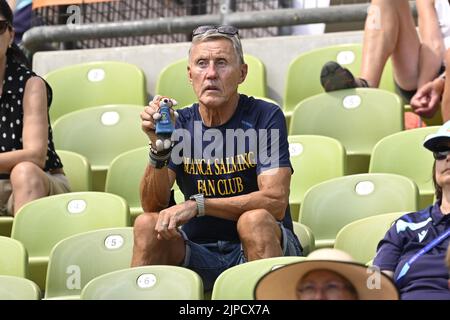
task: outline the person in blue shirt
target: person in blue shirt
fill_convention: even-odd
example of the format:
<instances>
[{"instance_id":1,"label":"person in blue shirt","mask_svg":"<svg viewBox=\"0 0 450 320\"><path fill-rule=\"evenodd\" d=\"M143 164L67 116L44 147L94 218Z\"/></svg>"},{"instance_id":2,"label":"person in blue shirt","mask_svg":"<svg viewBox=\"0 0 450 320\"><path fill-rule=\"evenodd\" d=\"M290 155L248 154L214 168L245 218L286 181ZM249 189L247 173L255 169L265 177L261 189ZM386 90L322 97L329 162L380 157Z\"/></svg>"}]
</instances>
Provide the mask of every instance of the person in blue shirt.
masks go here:
<instances>
[{"instance_id":1,"label":"person in blue shirt","mask_svg":"<svg viewBox=\"0 0 450 320\"><path fill-rule=\"evenodd\" d=\"M436 200L435 204L418 212L409 213L401 217L394 223L378 246L374 264L393 278L400 291L402 299L423 299L450 300L450 292L448 288L448 272L445 262L446 251L450 242L450 121L447 121L436 133L429 136L424 143L424 147L432 151L435 159L433 170L433 177Z\"/></svg>"},{"instance_id":2,"label":"person in blue shirt","mask_svg":"<svg viewBox=\"0 0 450 320\"><path fill-rule=\"evenodd\" d=\"M156 144L155 129L155 119L160 119L159 104L162 98L157 96L141 114L143 131L149 136L151 146L149 163L141 183L141 202L145 212L136 219L134 227L134 246L132 266L159 264L180 265L194 270L201 276L206 290L210 290L219 274L229 267L251 260L287 255L301 255L301 246L293 231L288 202L291 172L284 114L276 105L238 93L238 85L245 80L248 68L244 61L242 48L237 29L232 26L201 26L194 30L187 71L198 102L189 107L179 110L172 139L179 142L172 147ZM174 205L169 203L172 187L175 181L184 195L185 202Z\"/></svg>"}]
</instances>

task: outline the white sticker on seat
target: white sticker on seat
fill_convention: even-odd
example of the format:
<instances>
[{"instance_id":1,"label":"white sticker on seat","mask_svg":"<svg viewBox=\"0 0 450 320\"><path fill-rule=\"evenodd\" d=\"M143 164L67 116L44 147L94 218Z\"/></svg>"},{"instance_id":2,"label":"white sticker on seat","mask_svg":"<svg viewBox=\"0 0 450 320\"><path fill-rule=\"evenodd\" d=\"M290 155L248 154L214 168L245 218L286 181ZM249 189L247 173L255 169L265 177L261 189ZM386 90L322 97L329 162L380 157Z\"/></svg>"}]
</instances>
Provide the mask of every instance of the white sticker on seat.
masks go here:
<instances>
[{"instance_id":1,"label":"white sticker on seat","mask_svg":"<svg viewBox=\"0 0 450 320\"><path fill-rule=\"evenodd\" d=\"M303 145L299 143L289 143L289 149L290 157L295 157L301 155L303 151Z\"/></svg>"},{"instance_id":2,"label":"white sticker on seat","mask_svg":"<svg viewBox=\"0 0 450 320\"><path fill-rule=\"evenodd\" d=\"M124 240L122 236L120 235L110 235L105 239L104 243L106 248L111 250L116 249L118 249L122 247L124 243Z\"/></svg>"},{"instance_id":3,"label":"white sticker on seat","mask_svg":"<svg viewBox=\"0 0 450 320\"><path fill-rule=\"evenodd\" d=\"M359 195L367 195L372 194L375 188L374 183L370 181L362 181L358 183L357 183L355 188L355 192Z\"/></svg>"},{"instance_id":4,"label":"white sticker on seat","mask_svg":"<svg viewBox=\"0 0 450 320\"><path fill-rule=\"evenodd\" d=\"M351 96L346 96L343 100L343 107L347 109L352 109L356 108L360 106L362 101L360 96L356 95L349 95Z\"/></svg>"},{"instance_id":5,"label":"white sticker on seat","mask_svg":"<svg viewBox=\"0 0 450 320\"><path fill-rule=\"evenodd\" d=\"M143 288L149 288L154 286L156 282L156 276L153 274L141 274L137 279L137 283L138 287Z\"/></svg>"},{"instance_id":6,"label":"white sticker on seat","mask_svg":"<svg viewBox=\"0 0 450 320\"><path fill-rule=\"evenodd\" d=\"M104 112L101 117L101 123L106 126L110 126L114 125L118 123L120 119L120 116L118 112L114 111L107 111L109 112Z\"/></svg>"},{"instance_id":7,"label":"white sticker on seat","mask_svg":"<svg viewBox=\"0 0 450 320\"><path fill-rule=\"evenodd\" d=\"M72 200L68 203L67 208L68 212L72 214L77 214L81 213L85 211L87 205L85 201L83 200Z\"/></svg>"},{"instance_id":8,"label":"white sticker on seat","mask_svg":"<svg viewBox=\"0 0 450 320\"><path fill-rule=\"evenodd\" d=\"M89 81L94 82L99 82L105 79L105 71L102 69L98 69L90 69L87 76Z\"/></svg>"},{"instance_id":9,"label":"white sticker on seat","mask_svg":"<svg viewBox=\"0 0 450 320\"><path fill-rule=\"evenodd\" d=\"M336 61L341 65L345 65L352 64L355 60L356 57L354 52L350 51L342 51L338 53Z\"/></svg>"}]
</instances>

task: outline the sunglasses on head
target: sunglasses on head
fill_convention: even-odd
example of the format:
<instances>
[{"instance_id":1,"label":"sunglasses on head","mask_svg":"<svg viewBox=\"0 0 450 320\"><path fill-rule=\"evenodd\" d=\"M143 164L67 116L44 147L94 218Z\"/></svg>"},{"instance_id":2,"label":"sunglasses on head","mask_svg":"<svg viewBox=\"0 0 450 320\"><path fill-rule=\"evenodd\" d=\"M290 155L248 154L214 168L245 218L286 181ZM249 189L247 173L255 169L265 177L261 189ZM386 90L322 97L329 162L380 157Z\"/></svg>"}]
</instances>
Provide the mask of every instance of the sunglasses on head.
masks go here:
<instances>
[{"instance_id":1,"label":"sunglasses on head","mask_svg":"<svg viewBox=\"0 0 450 320\"><path fill-rule=\"evenodd\" d=\"M6 32L6 30L10 27L10 23L8 21L4 20L0 20L0 35L1 35Z\"/></svg>"},{"instance_id":2,"label":"sunglasses on head","mask_svg":"<svg viewBox=\"0 0 450 320\"><path fill-rule=\"evenodd\" d=\"M216 26L210 25L206 25L204 26L200 26L195 29L192 34L193 37L203 34L210 30L214 30L219 33L224 34L230 35L231 36L238 35L239 32L237 28L233 26L227 25Z\"/></svg>"},{"instance_id":3,"label":"sunglasses on head","mask_svg":"<svg viewBox=\"0 0 450 320\"><path fill-rule=\"evenodd\" d=\"M450 153L450 149L447 150L439 151L437 151L433 152L434 159L437 160L443 160L447 158L447 154L448 156Z\"/></svg>"}]
</instances>

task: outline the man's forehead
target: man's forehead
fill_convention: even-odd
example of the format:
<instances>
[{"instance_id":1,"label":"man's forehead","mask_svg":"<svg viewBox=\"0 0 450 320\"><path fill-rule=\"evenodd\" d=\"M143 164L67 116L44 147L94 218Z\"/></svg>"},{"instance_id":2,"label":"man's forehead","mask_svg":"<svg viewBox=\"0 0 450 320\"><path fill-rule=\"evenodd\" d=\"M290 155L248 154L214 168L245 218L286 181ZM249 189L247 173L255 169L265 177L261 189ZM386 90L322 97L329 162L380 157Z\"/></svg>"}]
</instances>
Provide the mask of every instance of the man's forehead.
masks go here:
<instances>
[{"instance_id":1,"label":"man's forehead","mask_svg":"<svg viewBox=\"0 0 450 320\"><path fill-rule=\"evenodd\" d=\"M234 49L231 42L225 40L225 42L218 40L216 41L206 41L198 43L193 45L191 50L191 54L197 55L212 54L232 54L234 53Z\"/></svg>"}]
</instances>

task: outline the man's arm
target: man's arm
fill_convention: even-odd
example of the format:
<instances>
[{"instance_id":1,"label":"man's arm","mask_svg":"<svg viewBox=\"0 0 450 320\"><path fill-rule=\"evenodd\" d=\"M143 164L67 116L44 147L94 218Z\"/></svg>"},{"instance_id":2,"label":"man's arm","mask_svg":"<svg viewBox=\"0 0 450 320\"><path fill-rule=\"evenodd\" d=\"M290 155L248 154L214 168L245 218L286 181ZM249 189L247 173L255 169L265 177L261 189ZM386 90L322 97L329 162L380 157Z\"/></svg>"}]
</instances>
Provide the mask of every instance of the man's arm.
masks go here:
<instances>
[{"instance_id":1,"label":"man's arm","mask_svg":"<svg viewBox=\"0 0 450 320\"><path fill-rule=\"evenodd\" d=\"M8 152L0 153L0 172L10 172L15 165L21 162L29 161L44 169L47 154L48 140L47 96L46 92L46 87L44 81L38 77L32 77L26 83L23 101L23 108L24 112L22 137L23 141L23 149Z\"/></svg>"},{"instance_id":2,"label":"man's arm","mask_svg":"<svg viewBox=\"0 0 450 320\"><path fill-rule=\"evenodd\" d=\"M434 79L442 64L444 56L445 48L437 16L434 5L435 1L425 0L417 0L418 20L419 32L421 40L419 76L417 87L419 88Z\"/></svg>"},{"instance_id":3,"label":"man's arm","mask_svg":"<svg viewBox=\"0 0 450 320\"><path fill-rule=\"evenodd\" d=\"M158 212L168 207L170 198L171 190L176 178L175 172L165 167L166 168L157 169L150 165L148 165L141 181L140 190L142 209L143 207L144 212Z\"/></svg>"},{"instance_id":4,"label":"man's arm","mask_svg":"<svg viewBox=\"0 0 450 320\"><path fill-rule=\"evenodd\" d=\"M140 185L141 204L144 212L158 212L168 207L171 189L175 181L176 176L175 172L166 166L162 168L155 168L152 164L148 164ZM159 111L159 103L162 97L160 96L155 96L148 106L141 113L141 128L147 135L153 146L155 146L157 138L155 132L155 124L154 115Z\"/></svg>"},{"instance_id":5,"label":"man's arm","mask_svg":"<svg viewBox=\"0 0 450 320\"><path fill-rule=\"evenodd\" d=\"M259 190L245 195L226 198L209 198L205 199L205 209L206 215L212 216L229 220L237 221L241 214L247 211L258 209L265 209L275 217L279 221L283 219L289 202L290 183L291 175L291 168L287 167L266 170L258 176L258 184Z\"/></svg>"},{"instance_id":6,"label":"man's arm","mask_svg":"<svg viewBox=\"0 0 450 320\"><path fill-rule=\"evenodd\" d=\"M288 203L291 172L291 168L285 167L265 171L258 176L258 184L259 190L245 195L223 198L209 198L205 199L205 215L210 216L237 221L241 214L247 211L258 209L265 209L274 216L277 220L281 221L284 217ZM157 224L155 230L160 234L159 238L168 240L172 239L179 238L180 234L176 231L178 226L182 225L197 215L197 206L195 200L189 200L185 202L160 211Z\"/></svg>"}]
</instances>

